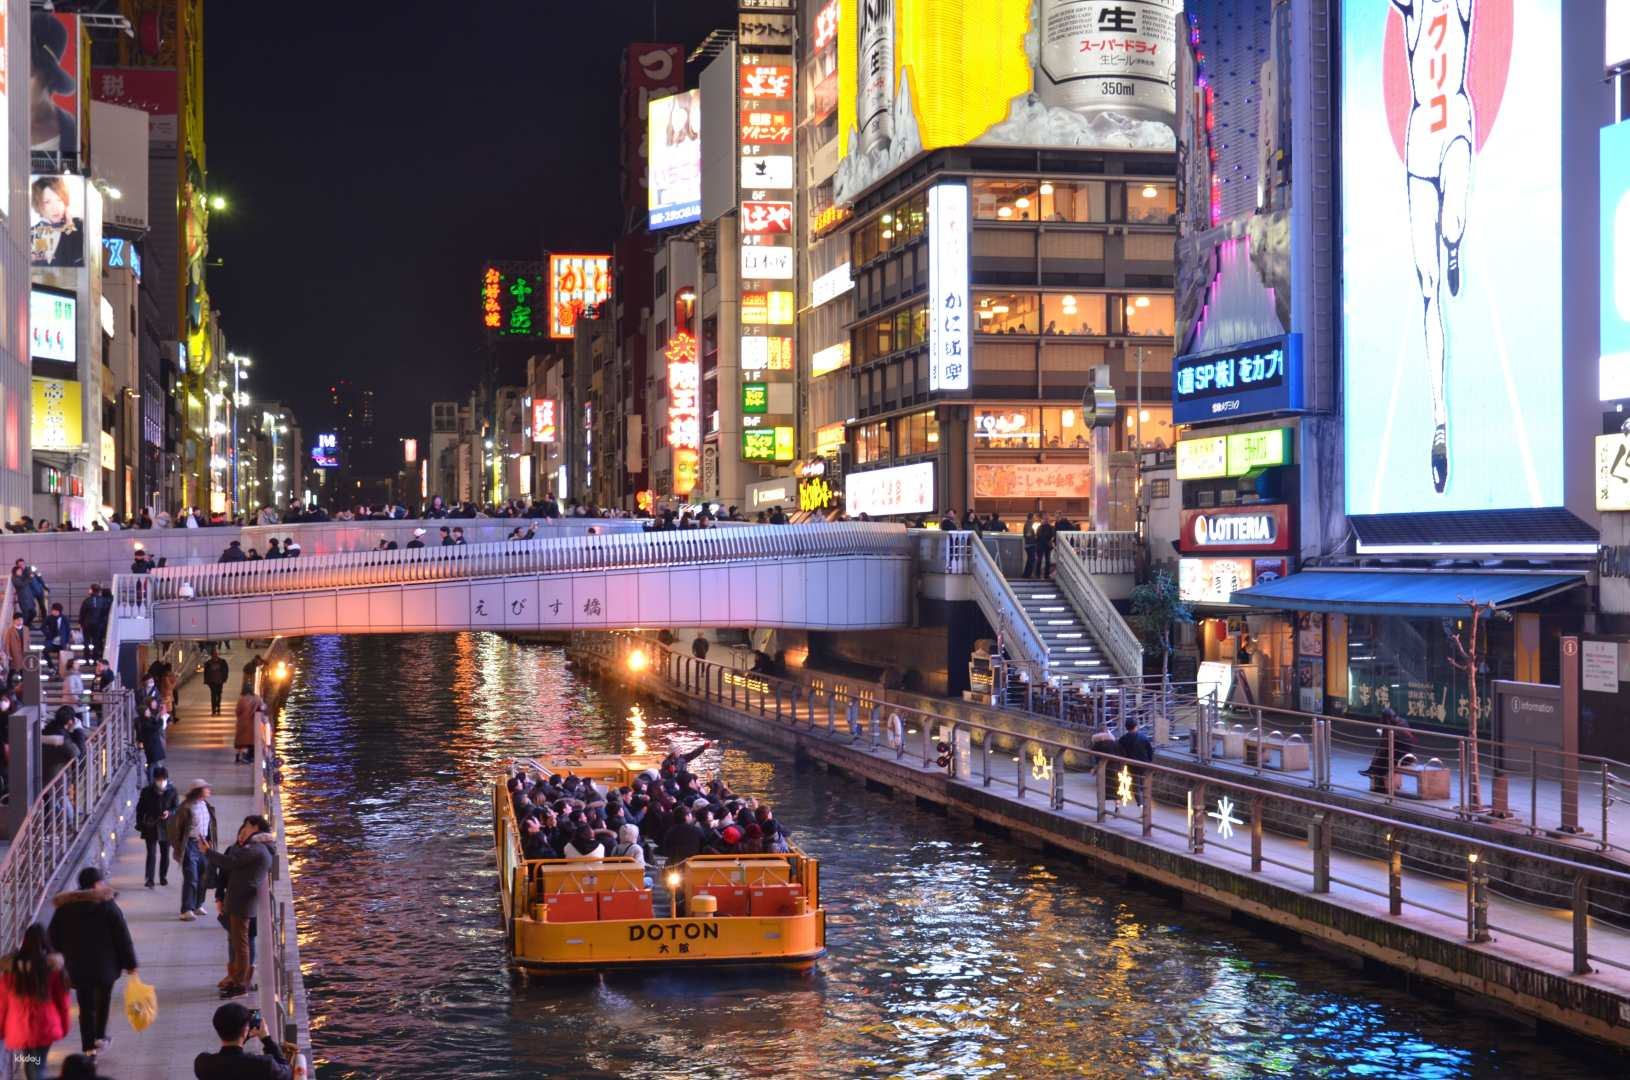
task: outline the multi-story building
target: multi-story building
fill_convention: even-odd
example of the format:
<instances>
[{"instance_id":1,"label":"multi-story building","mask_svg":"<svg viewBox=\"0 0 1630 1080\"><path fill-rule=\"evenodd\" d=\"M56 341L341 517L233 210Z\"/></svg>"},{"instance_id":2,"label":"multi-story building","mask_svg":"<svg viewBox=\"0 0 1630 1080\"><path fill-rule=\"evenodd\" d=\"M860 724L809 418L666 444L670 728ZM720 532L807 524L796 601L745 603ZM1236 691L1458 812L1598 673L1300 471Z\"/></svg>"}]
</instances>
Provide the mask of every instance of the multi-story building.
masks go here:
<instances>
[{"instance_id":1,"label":"multi-story building","mask_svg":"<svg viewBox=\"0 0 1630 1080\"><path fill-rule=\"evenodd\" d=\"M31 386L27 346L30 336L25 322L0 337L0 412L6 435L0 443L0 510L4 523L14 522L32 509L30 448ZM0 145L0 172L8 182L5 221L0 223L0 300L10 314L25 311L29 306L28 234L25 223L29 220L29 103L27 94L13 93L6 98L8 111L4 145ZM29 8L15 3L3 11L5 39L0 45L8 71L26 71L29 59Z\"/></svg>"},{"instance_id":2,"label":"multi-story building","mask_svg":"<svg viewBox=\"0 0 1630 1080\"><path fill-rule=\"evenodd\" d=\"M428 463L428 498L438 496L449 502L456 498L457 483L457 449L459 438L459 404L455 401L439 401L432 403L429 447L421 451Z\"/></svg>"}]
</instances>

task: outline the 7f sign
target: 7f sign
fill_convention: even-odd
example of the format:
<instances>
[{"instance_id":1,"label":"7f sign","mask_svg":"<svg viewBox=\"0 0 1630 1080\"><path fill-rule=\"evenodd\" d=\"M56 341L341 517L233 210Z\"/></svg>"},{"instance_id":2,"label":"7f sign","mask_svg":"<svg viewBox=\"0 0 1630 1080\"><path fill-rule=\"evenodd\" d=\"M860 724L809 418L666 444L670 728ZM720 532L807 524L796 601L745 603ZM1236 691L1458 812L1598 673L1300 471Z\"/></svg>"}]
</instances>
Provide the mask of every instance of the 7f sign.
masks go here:
<instances>
[{"instance_id":1,"label":"7f sign","mask_svg":"<svg viewBox=\"0 0 1630 1080\"><path fill-rule=\"evenodd\" d=\"M929 194L930 262L929 304L929 364L930 390L968 390L970 385L970 329L968 311L968 188L962 184L942 184L931 189Z\"/></svg>"}]
</instances>

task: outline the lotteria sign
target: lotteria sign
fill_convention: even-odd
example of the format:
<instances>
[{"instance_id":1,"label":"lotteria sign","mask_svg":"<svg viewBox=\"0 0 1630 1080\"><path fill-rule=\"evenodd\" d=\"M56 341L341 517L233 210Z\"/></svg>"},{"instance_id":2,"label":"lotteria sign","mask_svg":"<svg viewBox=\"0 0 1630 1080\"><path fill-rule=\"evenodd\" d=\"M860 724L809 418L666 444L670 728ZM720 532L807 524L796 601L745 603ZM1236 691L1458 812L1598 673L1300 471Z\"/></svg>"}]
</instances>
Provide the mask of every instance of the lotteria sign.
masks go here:
<instances>
[{"instance_id":1,"label":"lotteria sign","mask_svg":"<svg viewBox=\"0 0 1630 1080\"><path fill-rule=\"evenodd\" d=\"M1183 511L1179 547L1184 552L1239 550L1244 551L1288 551L1290 547L1289 510L1285 504L1273 504Z\"/></svg>"},{"instance_id":2,"label":"lotteria sign","mask_svg":"<svg viewBox=\"0 0 1630 1080\"><path fill-rule=\"evenodd\" d=\"M1173 421L1183 423L1228 420L1256 414L1299 410L1302 406L1301 381L1301 336L1289 334L1217 352L1178 357L1173 364Z\"/></svg>"}]
</instances>

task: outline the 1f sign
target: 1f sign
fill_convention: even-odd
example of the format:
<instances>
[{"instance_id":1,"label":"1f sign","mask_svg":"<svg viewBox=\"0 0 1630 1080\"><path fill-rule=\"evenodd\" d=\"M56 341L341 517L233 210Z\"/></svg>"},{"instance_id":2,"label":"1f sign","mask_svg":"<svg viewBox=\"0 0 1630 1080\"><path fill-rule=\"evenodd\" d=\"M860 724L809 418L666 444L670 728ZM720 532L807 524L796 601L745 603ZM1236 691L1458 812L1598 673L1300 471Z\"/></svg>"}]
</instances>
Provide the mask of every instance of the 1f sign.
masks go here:
<instances>
[{"instance_id":1,"label":"1f sign","mask_svg":"<svg viewBox=\"0 0 1630 1080\"><path fill-rule=\"evenodd\" d=\"M931 231L929 302L929 361L930 390L967 390L970 386L970 357L971 335L968 306L968 189L964 184L942 184L931 189L929 197L929 227Z\"/></svg>"}]
</instances>

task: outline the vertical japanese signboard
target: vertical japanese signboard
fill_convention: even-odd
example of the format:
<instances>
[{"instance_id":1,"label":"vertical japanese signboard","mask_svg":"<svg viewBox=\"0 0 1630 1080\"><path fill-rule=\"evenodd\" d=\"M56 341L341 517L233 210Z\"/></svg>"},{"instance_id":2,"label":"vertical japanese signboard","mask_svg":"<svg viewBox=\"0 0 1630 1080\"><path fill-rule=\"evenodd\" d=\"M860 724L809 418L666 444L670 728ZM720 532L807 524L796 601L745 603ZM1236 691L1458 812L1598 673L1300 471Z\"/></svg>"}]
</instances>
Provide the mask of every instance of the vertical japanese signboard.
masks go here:
<instances>
[{"instance_id":1,"label":"vertical japanese signboard","mask_svg":"<svg viewBox=\"0 0 1630 1080\"><path fill-rule=\"evenodd\" d=\"M968 190L965 184L942 184L931 189L929 194L930 260L930 298L929 357L930 390L967 390L970 386L970 330L968 316Z\"/></svg>"},{"instance_id":2,"label":"vertical japanese signboard","mask_svg":"<svg viewBox=\"0 0 1630 1080\"><path fill-rule=\"evenodd\" d=\"M610 297L610 256L605 254L555 254L550 256L548 336L555 339L569 339L573 337L576 323L588 309L596 308Z\"/></svg>"},{"instance_id":3,"label":"vertical japanese signboard","mask_svg":"<svg viewBox=\"0 0 1630 1080\"><path fill-rule=\"evenodd\" d=\"M697 344L692 335L682 332L669 339L665 352L668 363L668 441L672 449L674 494L678 496L689 496L697 486L701 441L699 389L700 383Z\"/></svg>"},{"instance_id":4,"label":"vertical japanese signboard","mask_svg":"<svg viewBox=\"0 0 1630 1080\"><path fill-rule=\"evenodd\" d=\"M490 338L536 338L545 336L548 326L544 309L547 295L547 282L540 264L493 262L484 266L481 284L482 326Z\"/></svg>"},{"instance_id":5,"label":"vertical japanese signboard","mask_svg":"<svg viewBox=\"0 0 1630 1080\"><path fill-rule=\"evenodd\" d=\"M739 357L743 381L743 460L785 462L795 458L793 402L795 297L794 179L792 133L797 87L792 47L791 3L744 0L739 4L737 89L742 120L739 145L739 196L740 294L742 317Z\"/></svg>"}]
</instances>

